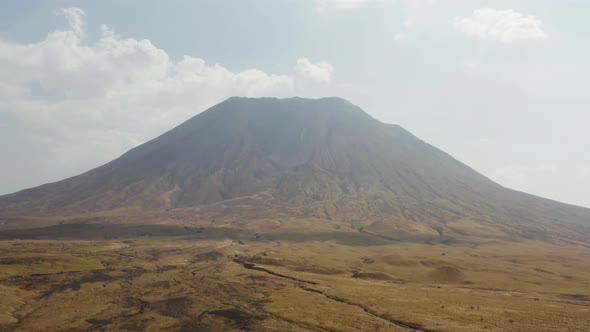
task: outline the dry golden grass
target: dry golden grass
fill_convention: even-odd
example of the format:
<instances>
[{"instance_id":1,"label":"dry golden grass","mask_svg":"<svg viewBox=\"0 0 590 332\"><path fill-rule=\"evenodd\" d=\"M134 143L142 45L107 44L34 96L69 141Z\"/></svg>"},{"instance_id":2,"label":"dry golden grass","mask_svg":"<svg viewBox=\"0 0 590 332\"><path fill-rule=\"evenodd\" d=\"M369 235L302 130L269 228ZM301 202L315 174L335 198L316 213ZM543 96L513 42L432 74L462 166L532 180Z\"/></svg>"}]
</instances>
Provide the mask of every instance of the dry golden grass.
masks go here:
<instances>
[{"instance_id":1,"label":"dry golden grass","mask_svg":"<svg viewBox=\"0 0 590 332\"><path fill-rule=\"evenodd\" d=\"M532 241L508 242L467 236L452 245L388 241L334 222L311 228L317 220L279 220L250 223L222 220L216 224L193 222L191 227L215 227L244 228L246 234L203 229L199 231L170 237L151 233L110 240L0 240L0 331L132 331L222 331L239 330L278 331L584 331L590 330L590 247L580 243L557 241L550 242ZM261 232L267 224L269 231Z\"/></svg>"}]
</instances>

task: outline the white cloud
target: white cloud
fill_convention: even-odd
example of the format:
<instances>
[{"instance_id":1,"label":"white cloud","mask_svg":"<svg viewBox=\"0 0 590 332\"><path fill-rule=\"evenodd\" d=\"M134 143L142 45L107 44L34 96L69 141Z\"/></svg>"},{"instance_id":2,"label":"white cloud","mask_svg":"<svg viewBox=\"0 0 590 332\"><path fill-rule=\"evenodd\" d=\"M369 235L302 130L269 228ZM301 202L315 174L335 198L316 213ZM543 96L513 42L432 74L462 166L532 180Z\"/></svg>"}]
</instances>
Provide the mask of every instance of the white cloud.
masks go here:
<instances>
[{"instance_id":1,"label":"white cloud","mask_svg":"<svg viewBox=\"0 0 590 332\"><path fill-rule=\"evenodd\" d=\"M402 41L411 38L411 35L417 30L419 21L425 21L422 16L431 10L433 3L437 0L317 0L317 5L316 9L321 13L331 11L337 11L352 10L367 7L386 7L395 6L397 11L401 12L404 18L400 25L400 29L397 33L393 34L394 41Z\"/></svg>"},{"instance_id":2,"label":"white cloud","mask_svg":"<svg viewBox=\"0 0 590 332\"><path fill-rule=\"evenodd\" d=\"M116 157L128 149L157 135L201 111L231 96L271 96L284 97L296 94L315 82L331 83L333 68L328 62L313 63L305 58L299 59L294 72L286 75L271 74L258 69L250 69L234 72L218 64L210 64L198 57L185 56L179 61L172 60L165 51L155 46L149 41L122 37L106 26L101 27L102 33L96 42L89 43L84 39L84 12L76 7L62 10L70 25L70 31L52 31L41 42L26 44L0 40L0 123L8 124L9 130L0 130L0 150L13 156L3 163L3 171L0 175L0 186L4 191L24 185L29 186L71 175ZM17 178L10 174L26 174L27 179ZM28 172L18 172L27 163Z\"/></svg>"},{"instance_id":3,"label":"white cloud","mask_svg":"<svg viewBox=\"0 0 590 332\"><path fill-rule=\"evenodd\" d=\"M79 8L71 7L73 8L64 8L60 11L67 19L69 24L72 29L72 31L78 35L82 35L83 31L83 16L85 16L85 12Z\"/></svg>"},{"instance_id":4,"label":"white cloud","mask_svg":"<svg viewBox=\"0 0 590 332\"><path fill-rule=\"evenodd\" d=\"M322 61L315 63L311 62L307 57L298 59L295 67L295 71L296 75L304 79L305 79L321 83L331 83L334 69L330 63Z\"/></svg>"},{"instance_id":5,"label":"white cloud","mask_svg":"<svg viewBox=\"0 0 590 332\"><path fill-rule=\"evenodd\" d=\"M499 10L488 8L476 9L470 17L461 17L455 18L454 27L459 31L471 37L493 40L504 43L509 43L522 40L538 40L548 38L548 35L541 29L542 21L534 16L522 14L510 9L504 10Z\"/></svg>"},{"instance_id":6,"label":"white cloud","mask_svg":"<svg viewBox=\"0 0 590 332\"><path fill-rule=\"evenodd\" d=\"M359 8L367 5L376 4L391 4L397 2L394 0L318 0L318 5L317 9L320 11L331 9L342 10L347 10Z\"/></svg>"}]
</instances>

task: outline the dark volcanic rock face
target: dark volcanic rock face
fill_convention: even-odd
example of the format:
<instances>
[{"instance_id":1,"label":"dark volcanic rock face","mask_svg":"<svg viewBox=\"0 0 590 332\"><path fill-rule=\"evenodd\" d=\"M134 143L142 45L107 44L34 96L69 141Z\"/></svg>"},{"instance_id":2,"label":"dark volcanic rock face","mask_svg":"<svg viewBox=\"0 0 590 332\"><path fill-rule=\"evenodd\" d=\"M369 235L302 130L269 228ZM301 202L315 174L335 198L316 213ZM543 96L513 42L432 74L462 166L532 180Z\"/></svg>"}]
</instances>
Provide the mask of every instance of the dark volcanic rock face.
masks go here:
<instances>
[{"instance_id":1,"label":"dark volcanic rock face","mask_svg":"<svg viewBox=\"0 0 590 332\"><path fill-rule=\"evenodd\" d=\"M321 206L329 215L386 216L412 221L429 220L451 220L465 217L480 218L486 222L516 223L531 220L588 224L590 213L587 209L573 207L506 189L488 179L441 151L417 138L399 126L381 123L351 103L339 98L308 99L230 98L155 139L131 150L116 160L76 177L0 197L0 211L5 214L74 213L134 207L153 210L201 206L224 201L244 200L245 204L254 205L263 200L268 204L300 207Z\"/></svg>"}]
</instances>

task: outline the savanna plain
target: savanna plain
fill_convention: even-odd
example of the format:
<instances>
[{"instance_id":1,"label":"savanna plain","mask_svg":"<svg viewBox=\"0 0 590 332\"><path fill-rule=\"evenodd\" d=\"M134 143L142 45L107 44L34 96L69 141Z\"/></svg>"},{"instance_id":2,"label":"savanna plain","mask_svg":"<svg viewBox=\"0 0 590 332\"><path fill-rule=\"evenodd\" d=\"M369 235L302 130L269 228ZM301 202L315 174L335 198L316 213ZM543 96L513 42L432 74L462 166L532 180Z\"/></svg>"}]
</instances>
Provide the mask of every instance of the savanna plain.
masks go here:
<instances>
[{"instance_id":1,"label":"savanna plain","mask_svg":"<svg viewBox=\"0 0 590 332\"><path fill-rule=\"evenodd\" d=\"M473 235L459 236L445 242L411 241L376 234L350 223L309 219L282 219L244 220L237 218L193 220L184 213L160 215L128 214L123 217L110 214L90 214L66 217L18 218L3 220L0 248L0 330L7 331L291 331L589 331L590 324L590 247L584 243L560 239L546 241L479 238ZM474 226L466 221L452 225L458 231Z\"/></svg>"}]
</instances>

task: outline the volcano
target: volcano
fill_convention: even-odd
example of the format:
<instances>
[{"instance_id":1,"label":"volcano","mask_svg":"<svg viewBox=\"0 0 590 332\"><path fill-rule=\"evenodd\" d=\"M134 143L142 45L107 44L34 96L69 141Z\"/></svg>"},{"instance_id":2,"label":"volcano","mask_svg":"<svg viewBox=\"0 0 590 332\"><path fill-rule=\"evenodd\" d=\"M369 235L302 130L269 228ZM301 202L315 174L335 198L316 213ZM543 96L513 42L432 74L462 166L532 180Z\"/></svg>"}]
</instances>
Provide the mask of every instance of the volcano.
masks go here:
<instances>
[{"instance_id":1,"label":"volcano","mask_svg":"<svg viewBox=\"0 0 590 332\"><path fill-rule=\"evenodd\" d=\"M386 124L375 119L358 107L341 98L303 99L249 98L233 97L208 109L160 136L131 150L115 160L78 176L0 197L0 215L63 215L112 210L177 211L184 209L204 209L224 211L240 208L258 209L260 215L271 218L277 213L331 220L337 219L370 226L375 232L395 233L399 225L411 225L415 229L426 227L437 232L484 233L490 229L529 238L557 236L571 238L587 238L590 221L590 210L545 199L508 189L494 182L442 151L422 141L398 125Z\"/></svg>"}]
</instances>

